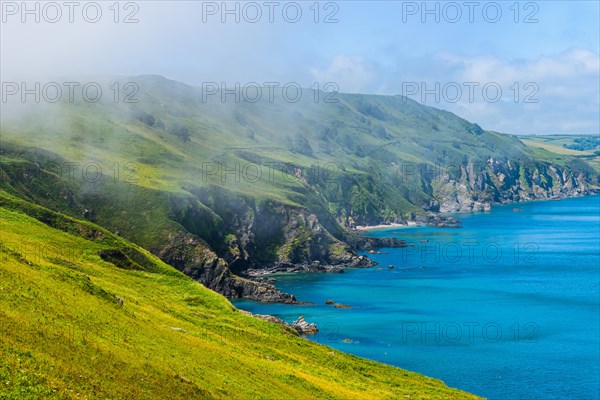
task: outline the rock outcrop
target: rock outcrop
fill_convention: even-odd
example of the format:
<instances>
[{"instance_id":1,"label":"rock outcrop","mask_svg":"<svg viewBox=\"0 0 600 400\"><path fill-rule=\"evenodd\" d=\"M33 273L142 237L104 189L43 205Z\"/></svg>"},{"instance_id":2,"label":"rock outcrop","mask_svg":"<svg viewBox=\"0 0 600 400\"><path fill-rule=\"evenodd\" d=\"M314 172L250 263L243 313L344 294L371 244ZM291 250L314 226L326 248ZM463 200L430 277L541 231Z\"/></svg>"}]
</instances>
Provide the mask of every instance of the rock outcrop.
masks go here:
<instances>
[{"instance_id":1,"label":"rock outcrop","mask_svg":"<svg viewBox=\"0 0 600 400\"><path fill-rule=\"evenodd\" d=\"M406 241L395 238L385 238L371 237L363 236L359 234L355 234L349 239L349 243L357 250L370 250L370 254L376 254L375 249L382 248L396 248L407 247Z\"/></svg>"},{"instance_id":2,"label":"rock outcrop","mask_svg":"<svg viewBox=\"0 0 600 400\"><path fill-rule=\"evenodd\" d=\"M299 334L303 335L314 334L318 332L318 329L315 323L309 323L303 318L305 317L301 316L299 318L292 323L291 324L292 327L297 330Z\"/></svg>"},{"instance_id":3,"label":"rock outcrop","mask_svg":"<svg viewBox=\"0 0 600 400\"><path fill-rule=\"evenodd\" d=\"M215 254L204 241L189 234L181 233L171 238L171 241L160 249L157 255L167 263L179 269L187 275L200 282L207 287L231 298L246 298L268 302L294 303L297 299L292 295L281 291L270 283L263 280L256 280L246 279L235 274L229 269L226 261Z\"/></svg>"},{"instance_id":4,"label":"rock outcrop","mask_svg":"<svg viewBox=\"0 0 600 400\"><path fill-rule=\"evenodd\" d=\"M198 251L193 250L195 243L188 240L179 246L167 246L181 255L191 252L187 257L174 257L161 252L160 257L195 279L229 297L244 297L263 301L294 302L294 297L277 291L272 284L259 278L266 274L281 272L317 272L340 273L346 268L366 268L376 264L364 256L359 256L352 247L329 233L343 230L332 218L328 218L329 230L325 227L318 216L303 208L269 202L258 203L252 199L242 197L220 190L197 189L192 191L202 203L209 207L218 218L222 231L221 238L207 242L197 239ZM192 215L196 218L201 215L214 221L214 216L194 211L181 212L181 206L177 205L180 215ZM192 230L195 224L181 220L181 224ZM188 201L186 207L197 207Z\"/></svg>"},{"instance_id":5,"label":"rock outcrop","mask_svg":"<svg viewBox=\"0 0 600 400\"><path fill-rule=\"evenodd\" d=\"M290 329L288 331L294 332L298 335L309 335L317 333L319 331L317 325L313 323L308 323L302 315L298 319L291 323L287 323L281 319L271 315L255 314L248 312L249 311L239 310L243 313L254 317L260 319L277 324L278 324Z\"/></svg>"}]
</instances>

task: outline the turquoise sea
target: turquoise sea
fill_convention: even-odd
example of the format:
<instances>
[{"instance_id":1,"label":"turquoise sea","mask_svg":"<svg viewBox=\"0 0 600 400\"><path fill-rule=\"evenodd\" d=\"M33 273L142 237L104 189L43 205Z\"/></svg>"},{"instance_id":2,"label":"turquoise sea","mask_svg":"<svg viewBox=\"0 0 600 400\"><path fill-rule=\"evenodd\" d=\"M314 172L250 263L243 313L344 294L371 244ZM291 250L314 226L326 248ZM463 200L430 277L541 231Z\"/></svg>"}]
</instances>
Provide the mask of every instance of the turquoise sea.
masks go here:
<instances>
[{"instance_id":1,"label":"turquoise sea","mask_svg":"<svg viewBox=\"0 0 600 400\"><path fill-rule=\"evenodd\" d=\"M308 321L318 323L321 332L310 339L337 349L441 379L449 385L492 399L598 399L600 391L600 195L557 201L545 201L496 206L491 212L452 214L463 222L464 227L459 229L420 227L372 231L369 235L405 239L411 246L398 249L380 249L384 254L370 255L380 266L367 269L356 269L337 274L302 274L276 275L277 287L312 305L265 304L246 300L234 301L237 307L256 313L275 315L290 322L302 314ZM349 305L349 310L325 304L326 299Z\"/></svg>"}]
</instances>

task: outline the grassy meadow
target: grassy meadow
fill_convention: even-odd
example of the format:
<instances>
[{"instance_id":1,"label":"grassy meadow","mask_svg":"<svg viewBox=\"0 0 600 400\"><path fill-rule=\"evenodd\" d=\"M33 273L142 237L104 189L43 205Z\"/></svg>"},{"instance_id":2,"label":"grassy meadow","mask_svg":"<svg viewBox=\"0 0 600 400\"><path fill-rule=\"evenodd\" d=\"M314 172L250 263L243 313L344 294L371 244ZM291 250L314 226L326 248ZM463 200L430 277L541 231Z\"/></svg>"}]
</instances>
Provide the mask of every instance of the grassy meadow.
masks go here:
<instances>
[{"instance_id":1,"label":"grassy meadow","mask_svg":"<svg viewBox=\"0 0 600 400\"><path fill-rule=\"evenodd\" d=\"M79 398L102 399L144 399L149 398L180 399L284 399L288 398L309 399L464 399L477 397L446 387L441 381L339 352L295 335L280 326L241 313L224 298L158 260L146 251L88 222L76 220L0 192L0 258L0 399ZM121 257L100 257L110 251Z\"/></svg>"}]
</instances>

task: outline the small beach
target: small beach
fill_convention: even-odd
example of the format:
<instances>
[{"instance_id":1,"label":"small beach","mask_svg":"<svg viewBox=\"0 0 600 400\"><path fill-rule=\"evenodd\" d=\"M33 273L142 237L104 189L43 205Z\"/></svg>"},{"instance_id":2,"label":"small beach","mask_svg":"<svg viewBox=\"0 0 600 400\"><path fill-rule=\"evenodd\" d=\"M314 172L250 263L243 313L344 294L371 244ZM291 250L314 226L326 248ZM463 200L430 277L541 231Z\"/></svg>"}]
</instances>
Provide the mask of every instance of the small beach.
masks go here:
<instances>
[{"instance_id":1,"label":"small beach","mask_svg":"<svg viewBox=\"0 0 600 400\"><path fill-rule=\"evenodd\" d=\"M369 231L374 230L391 229L406 228L418 226L417 222L412 221L408 221L408 223L406 224L400 224L396 223L365 226L358 226L354 227L355 232L356 231Z\"/></svg>"}]
</instances>

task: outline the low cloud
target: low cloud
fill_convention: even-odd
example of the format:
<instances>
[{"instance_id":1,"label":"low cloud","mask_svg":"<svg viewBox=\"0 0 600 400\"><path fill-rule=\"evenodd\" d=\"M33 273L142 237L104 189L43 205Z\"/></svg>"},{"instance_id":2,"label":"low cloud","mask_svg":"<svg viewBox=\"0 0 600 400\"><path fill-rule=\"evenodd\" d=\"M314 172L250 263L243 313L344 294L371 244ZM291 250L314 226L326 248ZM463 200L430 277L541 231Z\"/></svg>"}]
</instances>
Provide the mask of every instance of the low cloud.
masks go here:
<instances>
[{"instance_id":1,"label":"low cloud","mask_svg":"<svg viewBox=\"0 0 600 400\"><path fill-rule=\"evenodd\" d=\"M353 56L339 55L334 57L326 68L311 68L310 71L315 80L321 83L334 82L339 86L340 92L361 93L369 92L373 89L374 80L377 75L376 66L364 58L359 56Z\"/></svg>"},{"instance_id":2,"label":"low cloud","mask_svg":"<svg viewBox=\"0 0 600 400\"><path fill-rule=\"evenodd\" d=\"M600 133L599 117L600 103L598 92L600 85L600 54L586 49L574 48L562 52L530 59L505 60L492 56L464 56L446 53L428 60L412 60L404 65L402 71L386 71L386 94L409 94L414 100L453 112L469 120L477 122L487 129L513 133ZM457 86L462 90L462 95L455 95ZM411 86L406 83L418 84L418 90ZM395 83L394 77L402 77Z\"/></svg>"}]
</instances>

